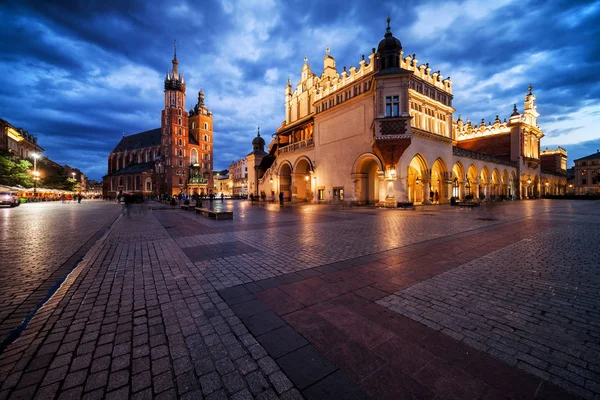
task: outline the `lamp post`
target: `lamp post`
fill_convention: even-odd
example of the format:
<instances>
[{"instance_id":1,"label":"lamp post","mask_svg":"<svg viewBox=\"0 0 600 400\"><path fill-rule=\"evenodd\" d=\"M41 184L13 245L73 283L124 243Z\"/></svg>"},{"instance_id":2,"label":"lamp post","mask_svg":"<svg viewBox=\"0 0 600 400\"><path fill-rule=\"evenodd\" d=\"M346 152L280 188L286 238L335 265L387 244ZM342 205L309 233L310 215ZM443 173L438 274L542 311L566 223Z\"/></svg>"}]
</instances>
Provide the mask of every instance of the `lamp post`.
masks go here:
<instances>
[{"instance_id":1,"label":"lamp post","mask_svg":"<svg viewBox=\"0 0 600 400\"><path fill-rule=\"evenodd\" d=\"M34 184L34 199L36 199L37 195L37 182L39 174L37 171L37 158L40 156L36 153L33 153L34 165L34 169L33 173L34 177L33 176Z\"/></svg>"}]
</instances>

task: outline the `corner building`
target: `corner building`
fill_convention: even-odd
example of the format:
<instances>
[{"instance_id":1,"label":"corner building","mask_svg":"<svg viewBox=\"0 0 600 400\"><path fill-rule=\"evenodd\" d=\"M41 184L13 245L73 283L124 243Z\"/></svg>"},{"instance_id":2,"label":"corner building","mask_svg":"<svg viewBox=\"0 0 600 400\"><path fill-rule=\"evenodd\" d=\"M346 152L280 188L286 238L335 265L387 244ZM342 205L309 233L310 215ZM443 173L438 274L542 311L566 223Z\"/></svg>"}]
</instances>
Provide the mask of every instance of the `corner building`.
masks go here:
<instances>
[{"instance_id":1,"label":"corner building","mask_svg":"<svg viewBox=\"0 0 600 400\"><path fill-rule=\"evenodd\" d=\"M415 54L405 55L400 41L392 35L389 21L384 37L368 57L363 56L359 63L339 73L334 58L327 49L321 75L314 75L305 57L299 82L293 88L289 80L285 90L285 119L268 148L268 155L255 151L248 156L249 178L251 192L284 193L284 197L291 201L347 202L395 207L403 203L428 204L436 198L441 204L450 202L451 197L462 199L476 197L484 199L537 197L541 195L540 140L544 135L537 122L536 99L531 86L526 94L522 112L515 106L508 118L474 124L470 120L454 119L452 81L431 68L428 63L420 65Z\"/></svg>"},{"instance_id":2,"label":"corner building","mask_svg":"<svg viewBox=\"0 0 600 400\"><path fill-rule=\"evenodd\" d=\"M108 157L108 173L103 179L103 195L114 198L119 192L151 195L208 194L213 188L212 158L213 130L213 121L212 114L205 105L203 91L198 92L198 103L191 109L186 112L186 86L184 76L179 72L177 56L175 51L171 71L168 71L164 81L164 107L161 113L161 128L154 129L123 137Z\"/></svg>"}]
</instances>

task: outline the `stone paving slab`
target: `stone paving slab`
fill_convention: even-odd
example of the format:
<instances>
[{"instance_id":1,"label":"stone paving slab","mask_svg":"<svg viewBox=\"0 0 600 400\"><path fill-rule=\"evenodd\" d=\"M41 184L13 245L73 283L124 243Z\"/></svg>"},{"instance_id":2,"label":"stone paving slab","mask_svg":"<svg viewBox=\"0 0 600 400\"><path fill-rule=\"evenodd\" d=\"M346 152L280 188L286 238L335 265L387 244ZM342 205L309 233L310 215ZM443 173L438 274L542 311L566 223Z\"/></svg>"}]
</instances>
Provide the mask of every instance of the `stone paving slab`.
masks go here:
<instances>
[{"instance_id":1,"label":"stone paving slab","mask_svg":"<svg viewBox=\"0 0 600 400\"><path fill-rule=\"evenodd\" d=\"M301 398L299 393L235 314L150 213L130 219L121 218L108 235L95 246L56 294L33 319L28 329L0 358L0 398L38 397L43 398L87 398L97 396L111 398L205 398Z\"/></svg>"},{"instance_id":2,"label":"stone paving slab","mask_svg":"<svg viewBox=\"0 0 600 400\"><path fill-rule=\"evenodd\" d=\"M305 348L307 341L323 356L340 369L326 378L319 377L319 370L329 365L322 359L315 365L302 363L302 356L294 360L300 370L314 371L314 375L301 375L295 379L306 398L331 398L333 390L340 399L342 393L333 376L340 374L353 383L349 395L360 399L370 395L378 399L417 398L542 398L553 397L566 399L572 396L548 382L507 365L503 362L442 333L390 311L374 302L396 291L401 285L413 284L457 267L465 261L471 260L550 228L553 224L520 221L499 227L490 227L484 240L480 232L433 240L426 246L419 244L381 253L374 257L364 257L314 269L319 271L315 276L288 283L281 277L269 288L259 290L248 284L220 290L221 295L249 327L247 320L261 315L272 321L272 313L279 315L285 324L278 322L267 328L268 333L258 332L258 339L269 353L284 369L289 357ZM432 246L447 250L447 258L439 256L435 261L425 249Z\"/></svg>"},{"instance_id":3,"label":"stone paving slab","mask_svg":"<svg viewBox=\"0 0 600 400\"><path fill-rule=\"evenodd\" d=\"M408 213L389 210L262 206L239 202L224 203L239 217L218 226L212 221L195 221L194 213L166 210L122 218L86 256L48 303L40 309L23 335L0 356L0 399L7 398L231 398L288 399L391 398L567 398L576 397L548 381L519 369L438 330L376 303L381 299L439 276L511 245L529 241L564 222L598 216L588 202L564 202L534 201L485 206L476 211L431 207ZM192 262L186 253L198 246L222 246L233 241L259 250Z\"/></svg>"},{"instance_id":4,"label":"stone paving slab","mask_svg":"<svg viewBox=\"0 0 600 400\"><path fill-rule=\"evenodd\" d=\"M600 231L596 222L586 217L586 223L566 223L515 243L416 285L406 288L378 301L381 305L446 334L473 347L588 399L600 397L600 295L600 249Z\"/></svg>"}]
</instances>

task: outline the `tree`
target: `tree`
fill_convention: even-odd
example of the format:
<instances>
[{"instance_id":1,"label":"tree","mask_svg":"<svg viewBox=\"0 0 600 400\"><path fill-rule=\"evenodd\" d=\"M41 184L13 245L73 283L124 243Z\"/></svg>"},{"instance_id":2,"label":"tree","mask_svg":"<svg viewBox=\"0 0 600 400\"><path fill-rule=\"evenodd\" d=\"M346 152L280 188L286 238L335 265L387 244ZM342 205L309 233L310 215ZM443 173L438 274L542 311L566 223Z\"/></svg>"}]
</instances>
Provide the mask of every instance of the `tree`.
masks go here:
<instances>
[{"instance_id":1,"label":"tree","mask_svg":"<svg viewBox=\"0 0 600 400\"><path fill-rule=\"evenodd\" d=\"M32 165L28 160L20 158L10 153L4 151L0 153L0 184L11 186L19 185L28 188L33 186L32 176L30 174L30 169Z\"/></svg>"}]
</instances>

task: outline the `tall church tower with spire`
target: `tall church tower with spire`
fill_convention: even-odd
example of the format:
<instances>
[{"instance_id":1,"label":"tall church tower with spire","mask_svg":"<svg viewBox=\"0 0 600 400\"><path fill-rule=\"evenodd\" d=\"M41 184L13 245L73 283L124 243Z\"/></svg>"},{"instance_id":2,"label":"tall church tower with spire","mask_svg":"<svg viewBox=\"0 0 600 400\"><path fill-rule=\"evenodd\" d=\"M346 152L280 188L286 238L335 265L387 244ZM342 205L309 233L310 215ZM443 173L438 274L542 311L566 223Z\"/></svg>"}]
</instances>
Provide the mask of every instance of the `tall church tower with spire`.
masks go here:
<instances>
[{"instance_id":1,"label":"tall church tower with spire","mask_svg":"<svg viewBox=\"0 0 600 400\"><path fill-rule=\"evenodd\" d=\"M185 107L185 93L186 87L183 75L179 70L175 42L174 47L174 55L171 72L168 69L164 82L164 106L161 117L161 154L163 158L163 168L159 184L164 193L176 195L185 191L188 174L188 162L189 156L187 147L189 138L188 114Z\"/></svg>"}]
</instances>

